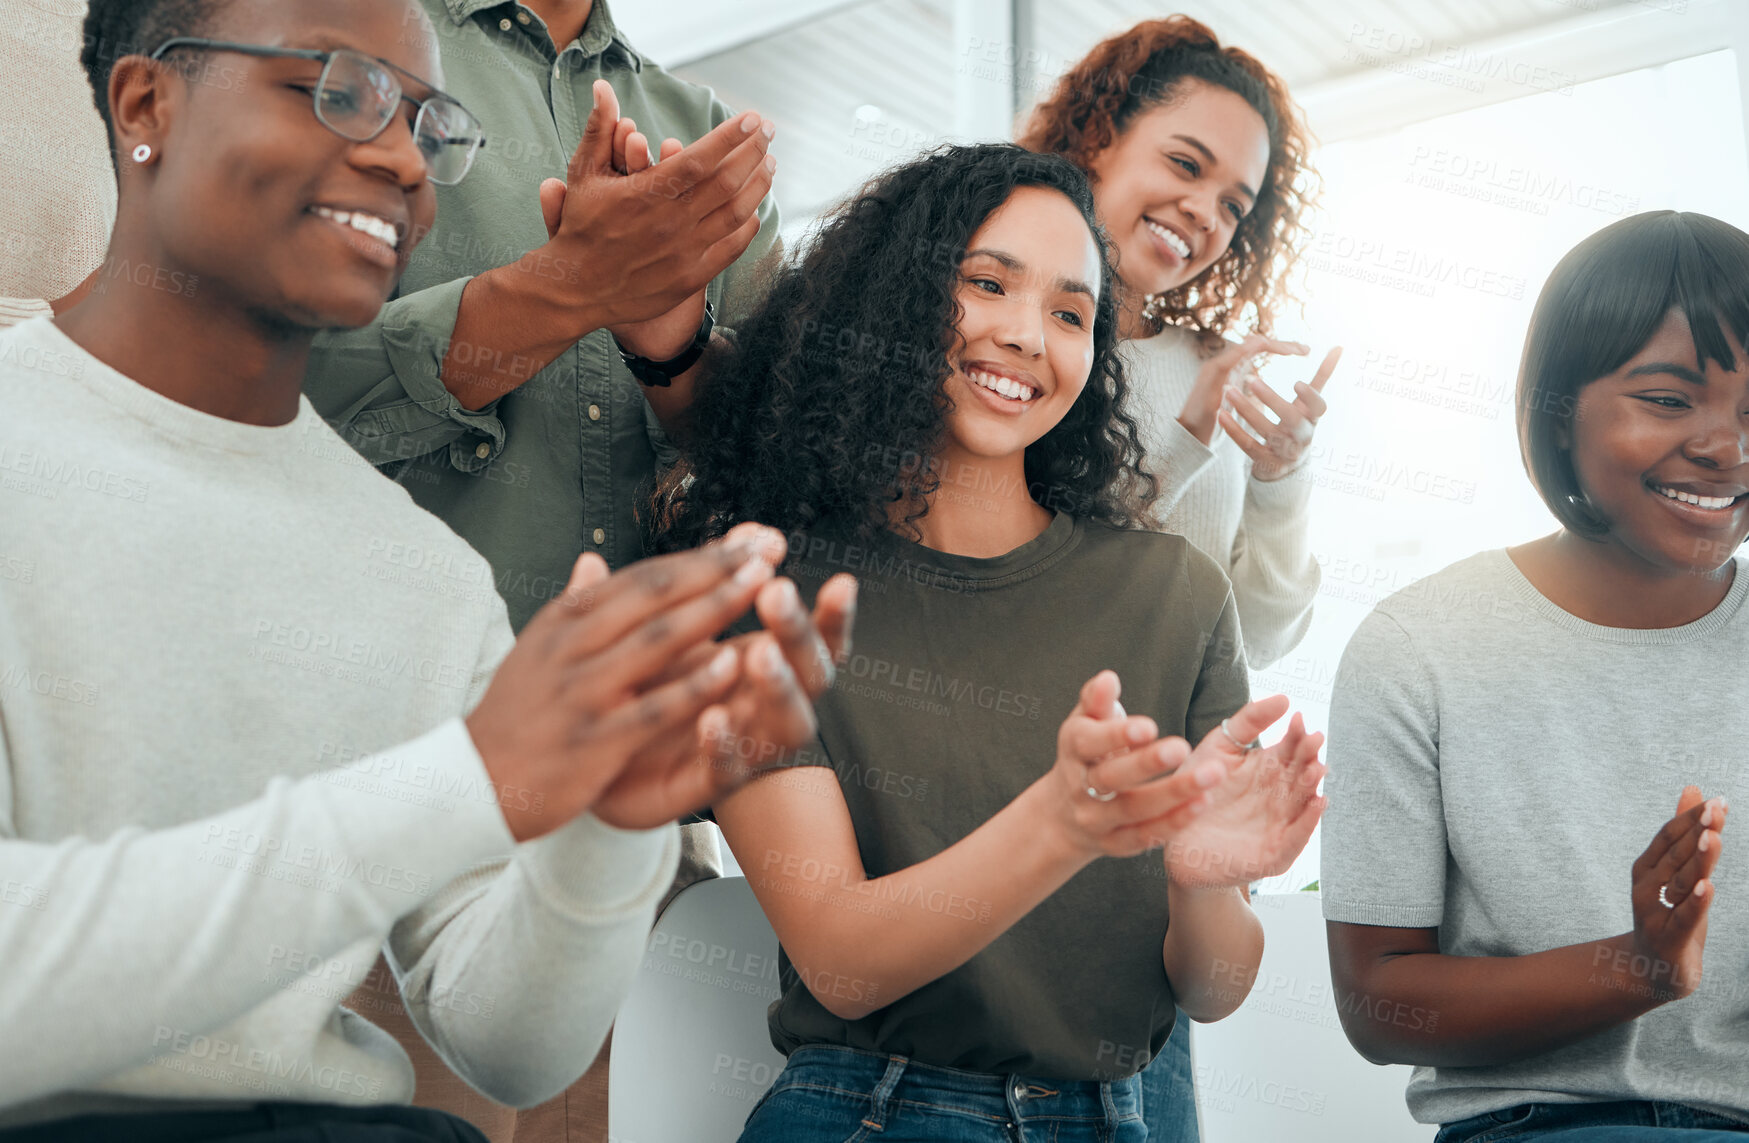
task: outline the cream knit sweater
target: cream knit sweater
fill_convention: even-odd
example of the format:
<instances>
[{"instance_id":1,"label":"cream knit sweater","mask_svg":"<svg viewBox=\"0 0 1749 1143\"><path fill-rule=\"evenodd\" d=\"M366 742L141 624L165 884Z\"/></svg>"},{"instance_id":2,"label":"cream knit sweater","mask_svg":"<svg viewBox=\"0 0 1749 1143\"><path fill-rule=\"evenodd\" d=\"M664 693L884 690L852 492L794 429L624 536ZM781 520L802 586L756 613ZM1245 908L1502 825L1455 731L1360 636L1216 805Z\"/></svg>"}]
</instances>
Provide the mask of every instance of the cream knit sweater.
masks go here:
<instances>
[{"instance_id":1,"label":"cream knit sweater","mask_svg":"<svg viewBox=\"0 0 1749 1143\"><path fill-rule=\"evenodd\" d=\"M79 60L86 0L19 0L6 6L6 18L0 21L0 328L50 311L48 302L72 291L100 264L106 250L116 208L116 188L107 136Z\"/></svg>"},{"instance_id":2,"label":"cream knit sweater","mask_svg":"<svg viewBox=\"0 0 1749 1143\"><path fill-rule=\"evenodd\" d=\"M1311 485L1304 468L1270 483L1250 477L1251 461L1219 427L1209 445L1202 444L1176 420L1192 388L1202 359L1193 335L1170 326L1153 338L1124 342L1121 351L1131 387L1130 410L1141 424L1148 469L1160 480L1161 499L1155 503L1165 531L1180 533L1226 568L1233 585L1248 663L1253 670L1264 668L1293 650L1308 629L1321 574L1306 540L1306 515Z\"/></svg>"}]
</instances>

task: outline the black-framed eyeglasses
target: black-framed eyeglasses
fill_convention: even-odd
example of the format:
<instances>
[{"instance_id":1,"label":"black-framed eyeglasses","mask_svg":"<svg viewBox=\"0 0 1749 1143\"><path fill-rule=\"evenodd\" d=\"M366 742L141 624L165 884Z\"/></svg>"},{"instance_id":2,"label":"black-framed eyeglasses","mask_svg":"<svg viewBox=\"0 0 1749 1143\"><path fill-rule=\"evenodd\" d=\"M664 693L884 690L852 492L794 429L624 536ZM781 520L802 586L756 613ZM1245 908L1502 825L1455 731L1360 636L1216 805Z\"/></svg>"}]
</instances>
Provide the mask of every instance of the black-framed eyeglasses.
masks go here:
<instances>
[{"instance_id":1,"label":"black-framed eyeglasses","mask_svg":"<svg viewBox=\"0 0 1749 1143\"><path fill-rule=\"evenodd\" d=\"M435 89L419 77L391 63L348 49L323 50L278 48L190 37L175 37L159 45L150 58L157 61L173 50L224 51L260 57L304 59L323 62L322 73L311 91L314 115L325 127L344 138L361 143L374 139L391 124L403 99L419 108L412 127L414 140L426 162L430 182L451 186L463 180L485 140L482 124L455 99ZM405 94L400 76L430 90L425 100L415 100Z\"/></svg>"}]
</instances>

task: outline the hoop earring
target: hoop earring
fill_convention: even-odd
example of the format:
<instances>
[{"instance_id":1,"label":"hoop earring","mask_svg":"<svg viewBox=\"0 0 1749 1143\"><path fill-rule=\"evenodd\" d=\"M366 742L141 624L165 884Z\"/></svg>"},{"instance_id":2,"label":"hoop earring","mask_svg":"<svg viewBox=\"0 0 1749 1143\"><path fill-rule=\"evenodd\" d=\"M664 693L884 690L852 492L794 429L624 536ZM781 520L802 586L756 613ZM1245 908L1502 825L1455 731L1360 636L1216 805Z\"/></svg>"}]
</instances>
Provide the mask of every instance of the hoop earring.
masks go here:
<instances>
[{"instance_id":1,"label":"hoop earring","mask_svg":"<svg viewBox=\"0 0 1749 1143\"><path fill-rule=\"evenodd\" d=\"M152 156L153 152L151 147L147 144L141 143L133 149L132 157L135 162L140 164L144 164L148 162Z\"/></svg>"}]
</instances>

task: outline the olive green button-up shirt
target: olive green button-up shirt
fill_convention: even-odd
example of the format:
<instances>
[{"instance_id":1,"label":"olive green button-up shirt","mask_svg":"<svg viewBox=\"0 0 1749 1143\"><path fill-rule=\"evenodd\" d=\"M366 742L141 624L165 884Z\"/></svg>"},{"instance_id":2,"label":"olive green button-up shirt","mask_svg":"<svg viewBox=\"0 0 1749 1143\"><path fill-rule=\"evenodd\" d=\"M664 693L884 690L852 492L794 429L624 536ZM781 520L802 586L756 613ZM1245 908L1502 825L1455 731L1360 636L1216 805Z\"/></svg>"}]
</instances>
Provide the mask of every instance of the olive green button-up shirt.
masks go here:
<instances>
[{"instance_id":1,"label":"olive green button-up shirt","mask_svg":"<svg viewBox=\"0 0 1749 1143\"><path fill-rule=\"evenodd\" d=\"M673 456L636 380L624 369L610 335L602 329L583 338L518 389L477 411L463 408L439 379L464 287L472 275L516 260L547 241L537 193L543 178L564 177L592 107L592 82L605 77L614 87L622 109L652 141L672 136L690 144L732 114L709 90L675 78L634 50L614 25L605 0L597 0L581 37L556 52L541 18L519 4L477 0L423 0L437 33L447 90L482 120L488 142L459 186L437 187L437 223L413 254L395 295L369 327L319 336L304 386L313 404L350 443L487 557L516 630L562 589L580 552L598 551L616 568L641 556L638 520L658 466ZM762 227L750 250L707 290L722 325L728 327L757 300L758 263L778 250L776 209L769 196L761 208ZM590 267L532 266L535 274L588 274Z\"/></svg>"}]
</instances>

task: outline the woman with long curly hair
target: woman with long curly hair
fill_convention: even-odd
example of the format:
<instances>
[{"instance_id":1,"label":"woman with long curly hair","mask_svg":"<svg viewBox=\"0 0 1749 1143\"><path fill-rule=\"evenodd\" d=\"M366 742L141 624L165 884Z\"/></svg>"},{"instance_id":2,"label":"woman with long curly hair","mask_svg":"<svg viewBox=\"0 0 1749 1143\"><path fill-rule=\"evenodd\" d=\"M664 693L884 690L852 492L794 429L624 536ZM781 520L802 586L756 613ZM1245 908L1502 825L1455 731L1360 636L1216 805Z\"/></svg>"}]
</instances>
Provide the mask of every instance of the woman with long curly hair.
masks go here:
<instances>
[{"instance_id":1,"label":"woman with long curly hair","mask_svg":"<svg viewBox=\"0 0 1749 1143\"><path fill-rule=\"evenodd\" d=\"M658 518L668 545L692 545L754 515L790 532L790 573L804 594L849 571L861 580L857 644L819 704L820 735L810 749L715 806L715 816L779 937L782 996L770 1011L771 1036L789 1062L747 1121L743 1141L978 1140L1145 1141L1136 1075L1169 1036L1177 1003L1205 1021L1230 1013L1247 994L1263 943L1244 885L1292 862L1321 814L1319 745L1296 715L1280 742L1263 749L1254 740L1287 712L1283 696L1250 702L1233 596L1218 566L1182 537L1142 529L1152 491L1125 399L1111 272L1084 177L1067 161L1005 145L944 148L878 178L822 224L700 393L687 462L662 490Z\"/></svg>"},{"instance_id":2,"label":"woman with long curly hair","mask_svg":"<svg viewBox=\"0 0 1749 1143\"><path fill-rule=\"evenodd\" d=\"M1306 354L1306 346L1269 337L1307 231L1304 218L1317 177L1308 164L1309 138L1283 82L1244 50L1223 45L1206 26L1184 15L1144 22L1104 41L1062 76L1052 94L1034 109L1019 141L1032 150L1066 156L1089 176L1101 220L1111 236L1123 290L1120 328L1153 474L1161 481L1163 527L1185 535L1222 565L1233 582L1249 664L1263 667L1293 650L1308 628L1319 576L1304 535L1310 481L1298 471L1325 403L1321 391L1341 352L1332 350L1310 383L1300 382L1290 403L1254 377L1248 363L1259 354Z\"/></svg>"},{"instance_id":3,"label":"woman with long curly hair","mask_svg":"<svg viewBox=\"0 0 1749 1143\"><path fill-rule=\"evenodd\" d=\"M1127 369L1135 384L1138 419L1161 495L1155 506L1164 529L1184 535L1221 565L1231 580L1249 666L1261 669L1292 651L1308 629L1320 575L1305 535L1310 482L1299 469L1325 404L1321 392L1341 353L1332 349L1309 384L1300 382L1290 403L1256 378L1249 364L1259 353L1306 354L1308 347L1269 337L1307 230L1304 217L1317 178L1308 163L1309 138L1283 82L1244 50L1223 45L1208 27L1184 15L1147 21L1100 43L1062 77L1051 95L1034 109L1019 140L1031 150L1065 156L1088 174L1100 218L1111 236L1121 283L1120 330ZM1182 1021L1144 1078L1148 1120L1155 1142L1187 1143L1198 1138L1187 1022Z\"/></svg>"}]
</instances>

